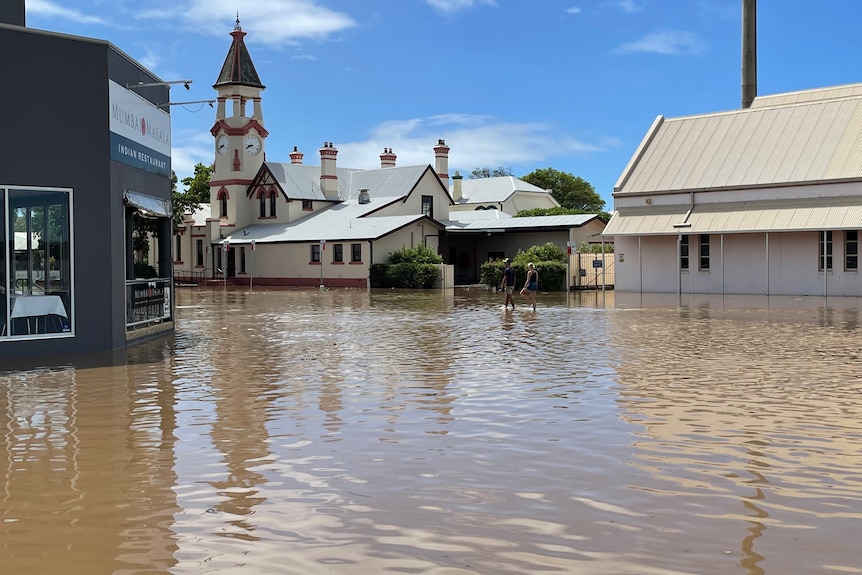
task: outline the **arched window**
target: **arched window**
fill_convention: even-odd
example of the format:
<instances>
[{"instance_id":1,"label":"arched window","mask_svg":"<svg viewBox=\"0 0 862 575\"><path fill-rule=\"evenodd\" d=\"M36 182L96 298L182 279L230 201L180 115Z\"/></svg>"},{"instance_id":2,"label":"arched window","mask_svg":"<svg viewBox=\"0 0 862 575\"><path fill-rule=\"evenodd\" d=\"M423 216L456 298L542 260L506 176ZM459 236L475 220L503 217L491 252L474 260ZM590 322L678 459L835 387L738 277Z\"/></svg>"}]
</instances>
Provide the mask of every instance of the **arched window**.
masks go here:
<instances>
[{"instance_id":1,"label":"arched window","mask_svg":"<svg viewBox=\"0 0 862 575\"><path fill-rule=\"evenodd\" d=\"M219 218L227 218L228 216L227 202L228 198L228 194L226 190L223 189L219 191L217 198L219 202Z\"/></svg>"},{"instance_id":2,"label":"arched window","mask_svg":"<svg viewBox=\"0 0 862 575\"><path fill-rule=\"evenodd\" d=\"M264 192L260 191L258 194L259 206L259 218L266 218L266 200Z\"/></svg>"},{"instance_id":3,"label":"arched window","mask_svg":"<svg viewBox=\"0 0 862 575\"><path fill-rule=\"evenodd\" d=\"M269 193L269 203L270 217L275 218L276 216L276 200L277 196L275 190L271 190Z\"/></svg>"}]
</instances>

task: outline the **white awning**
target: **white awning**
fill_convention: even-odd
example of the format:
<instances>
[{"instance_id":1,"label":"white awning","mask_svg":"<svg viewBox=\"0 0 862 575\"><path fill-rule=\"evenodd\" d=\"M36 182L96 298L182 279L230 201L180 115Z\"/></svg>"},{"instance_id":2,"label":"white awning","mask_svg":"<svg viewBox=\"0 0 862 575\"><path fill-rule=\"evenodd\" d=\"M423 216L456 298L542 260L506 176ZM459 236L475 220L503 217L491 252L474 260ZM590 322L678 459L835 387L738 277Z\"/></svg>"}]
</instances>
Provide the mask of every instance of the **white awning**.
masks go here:
<instances>
[{"instance_id":1,"label":"white awning","mask_svg":"<svg viewBox=\"0 0 862 575\"><path fill-rule=\"evenodd\" d=\"M137 208L143 217L172 217L172 206L170 201L128 190L124 190L124 203L128 206Z\"/></svg>"},{"instance_id":2,"label":"white awning","mask_svg":"<svg viewBox=\"0 0 862 575\"><path fill-rule=\"evenodd\" d=\"M602 235L611 236L701 234L813 231L821 230L862 229L862 197L831 197L823 198L701 204L692 206L690 214L686 205L657 208L638 208L622 209L615 212Z\"/></svg>"}]
</instances>

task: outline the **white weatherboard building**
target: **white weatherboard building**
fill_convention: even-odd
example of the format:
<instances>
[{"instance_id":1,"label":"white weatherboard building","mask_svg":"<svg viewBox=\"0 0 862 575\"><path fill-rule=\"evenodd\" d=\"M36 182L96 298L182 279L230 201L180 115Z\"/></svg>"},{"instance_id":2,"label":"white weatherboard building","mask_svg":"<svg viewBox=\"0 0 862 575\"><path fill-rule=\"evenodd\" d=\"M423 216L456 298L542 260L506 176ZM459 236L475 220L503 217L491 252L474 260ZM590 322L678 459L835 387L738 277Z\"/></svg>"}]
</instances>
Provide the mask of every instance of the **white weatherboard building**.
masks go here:
<instances>
[{"instance_id":1,"label":"white weatherboard building","mask_svg":"<svg viewBox=\"0 0 862 575\"><path fill-rule=\"evenodd\" d=\"M604 234L616 247L615 289L622 291L669 293L862 296L862 278L859 273L859 231L862 227L862 83L755 98L749 109L668 119L658 116L614 187L614 212Z\"/></svg>"},{"instance_id":2,"label":"white weatherboard building","mask_svg":"<svg viewBox=\"0 0 862 575\"><path fill-rule=\"evenodd\" d=\"M433 147L434 165L396 166L397 155L387 147L380 156L380 169L350 169L337 165L338 149L329 141L319 148L320 166L304 165L304 154L295 147L287 164L266 160L266 130L261 105L262 84L243 41L245 35L237 21L230 50L214 87L217 92L216 120L211 130L215 146L214 170L210 182L210 204L192 214L185 214L174 245L175 278L222 278L259 285L368 287L371 264L386 263L393 252L423 244L442 255L446 264L441 275L442 285L477 282L482 262L492 257L514 256L517 250L551 241L563 248L585 241L602 231L604 224L596 215L512 218L518 210L559 206L549 192L512 177L492 178L463 182L457 173L449 185L449 148L442 139Z\"/></svg>"}]
</instances>

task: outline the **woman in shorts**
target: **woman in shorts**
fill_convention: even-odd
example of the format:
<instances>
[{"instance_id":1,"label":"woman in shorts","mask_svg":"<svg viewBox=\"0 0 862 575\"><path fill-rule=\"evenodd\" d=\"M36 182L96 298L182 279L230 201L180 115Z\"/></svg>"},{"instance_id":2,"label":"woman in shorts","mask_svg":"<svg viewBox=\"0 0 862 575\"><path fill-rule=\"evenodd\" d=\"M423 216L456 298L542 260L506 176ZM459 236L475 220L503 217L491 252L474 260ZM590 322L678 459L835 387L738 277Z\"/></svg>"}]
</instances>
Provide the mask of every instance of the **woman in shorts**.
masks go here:
<instances>
[{"instance_id":1,"label":"woman in shorts","mask_svg":"<svg viewBox=\"0 0 862 575\"><path fill-rule=\"evenodd\" d=\"M521 291L522 294L532 306L533 311L536 309L536 299L538 288L538 273L533 263L529 262L527 268L526 280L524 287Z\"/></svg>"}]
</instances>

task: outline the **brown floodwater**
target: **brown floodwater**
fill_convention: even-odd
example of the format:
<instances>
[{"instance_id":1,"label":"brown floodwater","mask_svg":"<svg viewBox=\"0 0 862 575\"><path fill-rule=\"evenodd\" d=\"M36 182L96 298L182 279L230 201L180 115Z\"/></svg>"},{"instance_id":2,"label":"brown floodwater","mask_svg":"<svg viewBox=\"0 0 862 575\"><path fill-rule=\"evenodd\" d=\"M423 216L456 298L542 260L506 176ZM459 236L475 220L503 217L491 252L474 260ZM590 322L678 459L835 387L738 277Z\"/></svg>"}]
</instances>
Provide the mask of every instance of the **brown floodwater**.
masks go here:
<instances>
[{"instance_id":1,"label":"brown floodwater","mask_svg":"<svg viewBox=\"0 0 862 575\"><path fill-rule=\"evenodd\" d=\"M479 289L442 292L273 290L182 288L177 295L177 335L136 347L118 364L0 372L0 571L1 575L196 574L375 574L798 575L862 573L862 363L860 357L859 299L687 297L605 293L539 294L538 310L502 311L502 296Z\"/></svg>"}]
</instances>

